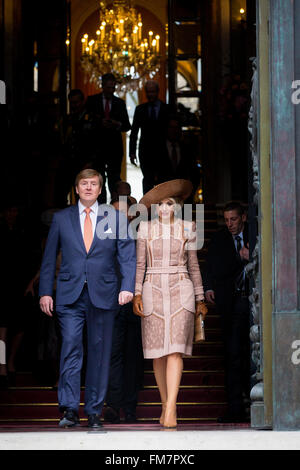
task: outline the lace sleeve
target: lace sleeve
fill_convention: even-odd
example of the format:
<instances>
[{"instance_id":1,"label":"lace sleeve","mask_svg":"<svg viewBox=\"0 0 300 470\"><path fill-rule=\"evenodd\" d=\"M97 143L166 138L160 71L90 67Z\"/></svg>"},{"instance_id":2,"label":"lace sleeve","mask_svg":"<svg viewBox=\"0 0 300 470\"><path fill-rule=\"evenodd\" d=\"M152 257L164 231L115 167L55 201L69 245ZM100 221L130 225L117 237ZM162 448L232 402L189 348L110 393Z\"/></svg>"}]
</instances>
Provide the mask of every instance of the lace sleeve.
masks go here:
<instances>
[{"instance_id":1,"label":"lace sleeve","mask_svg":"<svg viewBox=\"0 0 300 470\"><path fill-rule=\"evenodd\" d=\"M146 266L147 246L147 240L144 231L143 222L141 222L138 232L137 243L137 249L136 256L137 254L136 274L135 295L138 295L142 293L142 288L144 280Z\"/></svg>"},{"instance_id":2,"label":"lace sleeve","mask_svg":"<svg viewBox=\"0 0 300 470\"><path fill-rule=\"evenodd\" d=\"M188 268L190 278L193 282L196 300L197 301L204 300L204 293L201 273L200 271L197 253L196 246L196 227L195 222L193 222L190 229L189 233L189 237L187 246Z\"/></svg>"}]
</instances>

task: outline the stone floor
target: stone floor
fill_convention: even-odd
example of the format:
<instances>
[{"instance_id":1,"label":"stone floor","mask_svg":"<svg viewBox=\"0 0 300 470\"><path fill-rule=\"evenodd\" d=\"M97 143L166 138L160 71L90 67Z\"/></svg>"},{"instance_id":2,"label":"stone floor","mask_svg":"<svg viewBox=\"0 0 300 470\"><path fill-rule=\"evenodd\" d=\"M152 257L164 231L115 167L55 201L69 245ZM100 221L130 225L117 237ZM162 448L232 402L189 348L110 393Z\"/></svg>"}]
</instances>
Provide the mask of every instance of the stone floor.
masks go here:
<instances>
[{"instance_id":1,"label":"stone floor","mask_svg":"<svg viewBox=\"0 0 300 470\"><path fill-rule=\"evenodd\" d=\"M62 430L55 426L32 425L28 426L6 425L2 424L0 428L0 450L105 450L109 451L168 450L172 451L187 450L300 450L300 433L296 431L284 432L254 430L244 425L239 426L193 425L179 425L176 430L164 430L157 424L117 425L105 425L100 431L89 431L83 427L79 428Z\"/></svg>"}]
</instances>

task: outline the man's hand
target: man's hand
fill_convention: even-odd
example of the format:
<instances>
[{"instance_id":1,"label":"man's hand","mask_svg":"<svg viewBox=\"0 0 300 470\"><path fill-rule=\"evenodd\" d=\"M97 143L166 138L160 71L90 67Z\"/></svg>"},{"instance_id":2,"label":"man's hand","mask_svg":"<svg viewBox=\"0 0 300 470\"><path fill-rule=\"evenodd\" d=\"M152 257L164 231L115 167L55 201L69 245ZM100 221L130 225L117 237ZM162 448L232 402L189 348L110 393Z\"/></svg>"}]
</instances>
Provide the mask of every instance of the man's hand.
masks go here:
<instances>
[{"instance_id":1,"label":"man's hand","mask_svg":"<svg viewBox=\"0 0 300 470\"><path fill-rule=\"evenodd\" d=\"M215 302L215 294L213 290L209 290L205 292L205 297L207 302L214 304Z\"/></svg>"},{"instance_id":2,"label":"man's hand","mask_svg":"<svg viewBox=\"0 0 300 470\"><path fill-rule=\"evenodd\" d=\"M39 302L41 310L47 315L51 317L54 315L52 315L53 309L53 300L51 296L42 296Z\"/></svg>"},{"instance_id":3,"label":"man's hand","mask_svg":"<svg viewBox=\"0 0 300 470\"><path fill-rule=\"evenodd\" d=\"M139 293L139 295L135 295L133 299L133 312L138 316L142 317L146 316L143 313L143 306L142 297Z\"/></svg>"},{"instance_id":4,"label":"man's hand","mask_svg":"<svg viewBox=\"0 0 300 470\"><path fill-rule=\"evenodd\" d=\"M124 305L130 302L133 298L133 293L126 291L121 291L119 294L119 303L120 305Z\"/></svg>"},{"instance_id":5,"label":"man's hand","mask_svg":"<svg viewBox=\"0 0 300 470\"><path fill-rule=\"evenodd\" d=\"M244 246L240 251L239 253L242 260L246 260L249 261L249 243L247 243L247 247Z\"/></svg>"},{"instance_id":6,"label":"man's hand","mask_svg":"<svg viewBox=\"0 0 300 470\"><path fill-rule=\"evenodd\" d=\"M196 308L195 315L198 316L201 314L204 320L205 317L208 312L207 306L206 306L205 302L201 301L196 301Z\"/></svg>"}]
</instances>

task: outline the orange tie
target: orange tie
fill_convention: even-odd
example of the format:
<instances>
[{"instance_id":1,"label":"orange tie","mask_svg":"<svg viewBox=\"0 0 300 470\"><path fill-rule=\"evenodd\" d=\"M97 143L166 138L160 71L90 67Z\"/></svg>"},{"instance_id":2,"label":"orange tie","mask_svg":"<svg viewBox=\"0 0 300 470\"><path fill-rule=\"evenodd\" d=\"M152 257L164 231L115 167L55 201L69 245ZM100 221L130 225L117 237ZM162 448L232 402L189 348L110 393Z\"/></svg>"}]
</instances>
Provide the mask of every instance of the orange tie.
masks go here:
<instances>
[{"instance_id":1,"label":"orange tie","mask_svg":"<svg viewBox=\"0 0 300 470\"><path fill-rule=\"evenodd\" d=\"M86 212L86 215L84 223L84 242L86 249L87 253L88 252L91 246L93 239L93 234L92 223L89 213L90 215L91 210L90 208L86 208L84 211Z\"/></svg>"}]
</instances>

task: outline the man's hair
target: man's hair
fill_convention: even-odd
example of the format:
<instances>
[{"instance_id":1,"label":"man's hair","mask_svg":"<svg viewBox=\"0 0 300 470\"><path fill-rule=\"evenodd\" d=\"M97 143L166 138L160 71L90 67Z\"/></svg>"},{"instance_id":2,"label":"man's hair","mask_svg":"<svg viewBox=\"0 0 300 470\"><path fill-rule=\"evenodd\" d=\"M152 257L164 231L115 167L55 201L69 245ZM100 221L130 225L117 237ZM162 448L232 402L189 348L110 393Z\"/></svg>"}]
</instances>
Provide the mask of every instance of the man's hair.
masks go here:
<instances>
[{"instance_id":1,"label":"man's hair","mask_svg":"<svg viewBox=\"0 0 300 470\"><path fill-rule=\"evenodd\" d=\"M75 96L80 96L81 99L84 100L84 92L83 94L82 90L78 89L72 89L69 93L68 95L68 99L70 99Z\"/></svg>"},{"instance_id":2,"label":"man's hair","mask_svg":"<svg viewBox=\"0 0 300 470\"><path fill-rule=\"evenodd\" d=\"M121 202L126 201L128 207L131 207L129 206L133 205L133 201L127 196L115 196L111 199L110 204L113 205L113 204L121 201L119 200L123 201ZM123 197L122 198L122 199L119 198Z\"/></svg>"},{"instance_id":3,"label":"man's hair","mask_svg":"<svg viewBox=\"0 0 300 470\"><path fill-rule=\"evenodd\" d=\"M98 176L99 180L100 187L102 188L103 184L103 178L101 174L97 171L93 169L85 169L78 173L75 179L75 186L77 187L79 183L80 180L95 177L93 176Z\"/></svg>"},{"instance_id":4,"label":"man's hair","mask_svg":"<svg viewBox=\"0 0 300 470\"><path fill-rule=\"evenodd\" d=\"M125 181L119 180L121 181L119 181L115 184L115 188L114 188L116 193L119 194L120 188L127 188L129 192L130 195L131 193L131 187L129 183Z\"/></svg>"},{"instance_id":5,"label":"man's hair","mask_svg":"<svg viewBox=\"0 0 300 470\"><path fill-rule=\"evenodd\" d=\"M111 73L107 73L102 76L102 85L108 82L108 81L112 81L116 82L116 80L115 76Z\"/></svg>"},{"instance_id":6,"label":"man's hair","mask_svg":"<svg viewBox=\"0 0 300 470\"><path fill-rule=\"evenodd\" d=\"M223 213L226 212L234 210L241 216L244 214L245 214L245 210L241 203L235 201L231 201L227 203L226 204L223 210Z\"/></svg>"}]
</instances>

